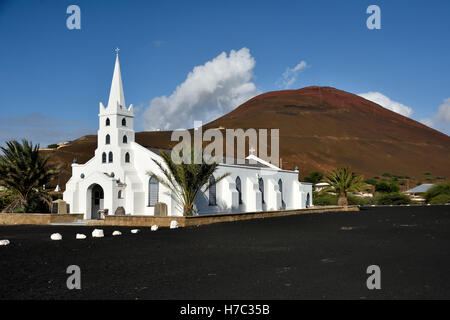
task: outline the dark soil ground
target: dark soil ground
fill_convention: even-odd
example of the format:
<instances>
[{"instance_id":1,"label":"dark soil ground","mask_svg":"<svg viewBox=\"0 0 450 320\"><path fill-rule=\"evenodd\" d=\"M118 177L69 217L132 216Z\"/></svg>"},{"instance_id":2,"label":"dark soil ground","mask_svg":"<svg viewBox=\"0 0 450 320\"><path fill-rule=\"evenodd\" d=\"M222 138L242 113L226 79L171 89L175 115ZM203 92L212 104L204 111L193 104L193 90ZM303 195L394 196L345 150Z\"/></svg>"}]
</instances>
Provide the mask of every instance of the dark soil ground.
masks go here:
<instances>
[{"instance_id":1,"label":"dark soil ground","mask_svg":"<svg viewBox=\"0 0 450 320\"><path fill-rule=\"evenodd\" d=\"M0 299L308 299L450 298L450 206L411 207L384 207L370 208L357 212L316 214L245 221L171 230L165 228L152 233L149 228L140 228L140 233L132 235L127 227L103 227L105 238L91 238L93 227L63 226L0 226L0 239L9 239L12 244L0 247ZM66 286L66 267L77 264L81 269L81 290L68 290ZM366 286L367 275L366 270L369 265L378 265L381 269L381 290L368 290ZM50 241L50 233L58 232L63 235L63 241ZM89 237L84 240L75 240L75 233L84 233ZM121 230L122 236L114 237L110 234L115 230Z\"/></svg>"}]
</instances>

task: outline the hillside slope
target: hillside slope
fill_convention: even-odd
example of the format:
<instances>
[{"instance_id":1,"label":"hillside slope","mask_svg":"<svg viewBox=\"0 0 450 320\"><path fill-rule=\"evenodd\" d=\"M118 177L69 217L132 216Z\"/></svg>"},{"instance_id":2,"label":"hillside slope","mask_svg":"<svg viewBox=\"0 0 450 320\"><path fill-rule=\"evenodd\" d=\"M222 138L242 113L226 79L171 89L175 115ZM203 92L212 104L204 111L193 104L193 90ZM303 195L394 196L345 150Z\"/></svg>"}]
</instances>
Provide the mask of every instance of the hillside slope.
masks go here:
<instances>
[{"instance_id":1,"label":"hillside slope","mask_svg":"<svg viewBox=\"0 0 450 320\"><path fill-rule=\"evenodd\" d=\"M270 92L254 97L231 112L205 125L205 128L280 128L280 156L283 162L283 168L291 169L299 165L302 177L312 170L326 171L343 166L349 166L368 177L379 175L385 172L411 176L421 181L424 172L431 172L433 176L450 177L450 137L411 119L397 114L359 96L329 87L309 87L300 89ZM93 156L96 145L96 135L83 137L62 148L52 152L53 161L64 162L66 169L58 181L62 187L70 174L70 164L75 155L82 164ZM167 148L174 144L170 142L170 132L140 132L136 134L136 141L145 146Z\"/></svg>"}]
</instances>

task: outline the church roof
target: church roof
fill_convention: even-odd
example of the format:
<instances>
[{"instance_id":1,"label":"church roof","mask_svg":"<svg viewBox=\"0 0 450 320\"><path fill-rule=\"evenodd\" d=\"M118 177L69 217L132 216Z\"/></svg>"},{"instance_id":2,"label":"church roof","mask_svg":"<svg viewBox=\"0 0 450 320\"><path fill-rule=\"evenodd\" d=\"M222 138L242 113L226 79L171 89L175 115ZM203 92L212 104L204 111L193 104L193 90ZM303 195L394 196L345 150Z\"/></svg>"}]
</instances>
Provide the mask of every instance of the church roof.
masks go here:
<instances>
[{"instance_id":1,"label":"church roof","mask_svg":"<svg viewBox=\"0 0 450 320\"><path fill-rule=\"evenodd\" d=\"M249 159L239 159L241 163L238 163L238 158L224 157L223 157L222 161L219 161L220 164L224 164L237 165L252 167L266 168L270 167L262 163L254 161L250 161ZM146 148L154 153L159 155L162 152L171 152L171 149L158 148L154 147L146 147Z\"/></svg>"}]
</instances>

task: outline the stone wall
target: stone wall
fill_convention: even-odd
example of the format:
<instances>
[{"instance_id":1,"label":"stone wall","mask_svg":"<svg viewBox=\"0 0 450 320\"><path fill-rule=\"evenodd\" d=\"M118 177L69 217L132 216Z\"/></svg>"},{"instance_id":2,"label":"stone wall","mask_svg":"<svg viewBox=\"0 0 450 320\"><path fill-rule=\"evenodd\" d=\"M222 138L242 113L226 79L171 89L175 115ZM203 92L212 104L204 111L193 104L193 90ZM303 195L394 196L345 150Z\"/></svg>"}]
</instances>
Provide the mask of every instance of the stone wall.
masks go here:
<instances>
[{"instance_id":1,"label":"stone wall","mask_svg":"<svg viewBox=\"0 0 450 320\"><path fill-rule=\"evenodd\" d=\"M176 220L180 227L196 226L214 223L227 222L263 218L279 217L283 216L318 213L331 212L359 211L359 206L353 206L342 207L336 206L328 206L326 207L316 207L304 209L277 211L256 212L246 213L233 213L219 214L203 215L188 217L169 217L139 216L106 216L105 220L89 221L88 225L132 226L148 226L157 225L161 227L169 227L172 220Z\"/></svg>"},{"instance_id":2,"label":"stone wall","mask_svg":"<svg viewBox=\"0 0 450 320\"><path fill-rule=\"evenodd\" d=\"M74 222L80 219L83 219L83 214L43 214L27 213L29 214L21 213L0 213L0 225L48 225L52 223L61 223Z\"/></svg>"}]
</instances>

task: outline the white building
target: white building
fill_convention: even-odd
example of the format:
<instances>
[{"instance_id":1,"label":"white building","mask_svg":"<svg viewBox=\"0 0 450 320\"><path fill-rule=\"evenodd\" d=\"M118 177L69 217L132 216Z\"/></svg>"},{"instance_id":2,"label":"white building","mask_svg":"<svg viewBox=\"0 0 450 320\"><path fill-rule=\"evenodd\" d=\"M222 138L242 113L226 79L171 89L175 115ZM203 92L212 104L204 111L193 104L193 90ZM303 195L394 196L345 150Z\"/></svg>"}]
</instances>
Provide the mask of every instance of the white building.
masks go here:
<instances>
[{"instance_id":1,"label":"white building","mask_svg":"<svg viewBox=\"0 0 450 320\"><path fill-rule=\"evenodd\" d=\"M123 90L118 56L117 55L108 104L106 108L100 102L98 142L94 157L84 164L72 163L72 176L67 183L63 198L70 206L70 213L83 213L86 219L97 219L99 209L108 209L108 215L114 214L119 207L124 208L127 215L154 215L154 207L157 202L166 203L168 215L180 217L183 213L182 209L168 189L149 177L148 172L160 172L152 159L163 162L156 149L143 147L135 142L134 119L133 105L126 107ZM298 170L294 171L283 170L251 154L242 165L220 163L214 175L218 177L226 173L231 174L197 198L196 206L199 214L218 212L250 212L270 210L306 208L312 204L312 184L298 182Z\"/></svg>"}]
</instances>

